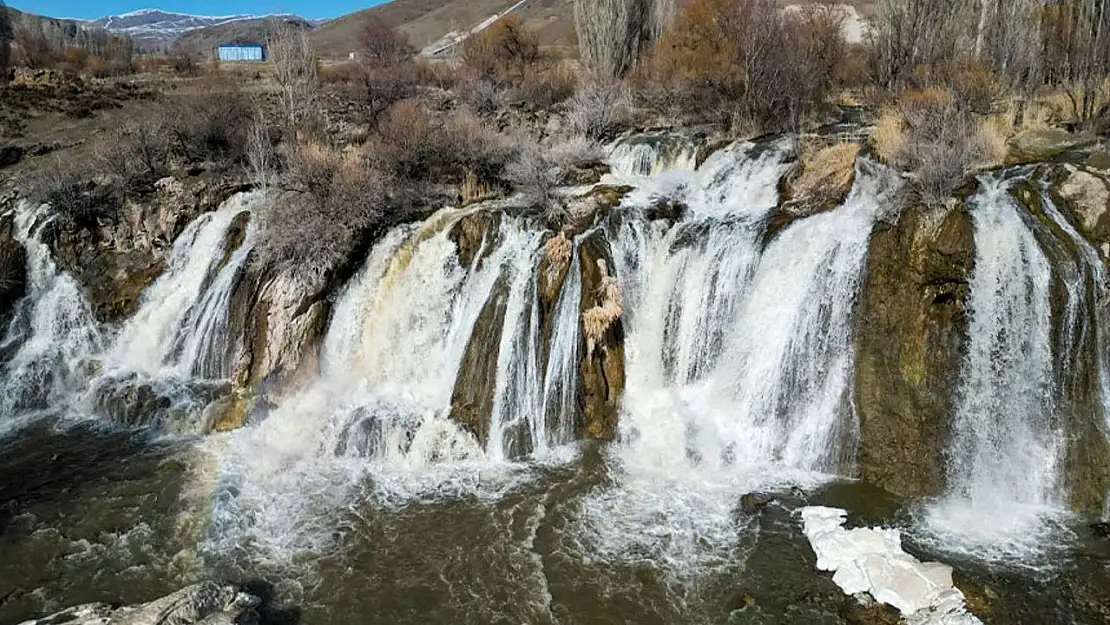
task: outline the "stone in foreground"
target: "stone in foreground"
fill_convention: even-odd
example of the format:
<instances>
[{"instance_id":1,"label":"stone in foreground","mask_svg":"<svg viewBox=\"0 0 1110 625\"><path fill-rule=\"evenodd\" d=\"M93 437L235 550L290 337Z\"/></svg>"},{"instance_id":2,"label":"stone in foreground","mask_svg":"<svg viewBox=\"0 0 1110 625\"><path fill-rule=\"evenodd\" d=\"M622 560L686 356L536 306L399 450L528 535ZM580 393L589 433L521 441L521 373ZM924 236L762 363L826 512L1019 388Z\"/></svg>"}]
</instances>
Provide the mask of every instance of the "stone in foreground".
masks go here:
<instances>
[{"instance_id":1,"label":"stone in foreground","mask_svg":"<svg viewBox=\"0 0 1110 625\"><path fill-rule=\"evenodd\" d=\"M27 621L21 625L247 625L258 622L257 608L261 602L259 598L241 591L238 587L209 581L187 587L170 595L145 604L115 608L106 604L89 604L68 608L52 615L35 620Z\"/></svg>"}]
</instances>

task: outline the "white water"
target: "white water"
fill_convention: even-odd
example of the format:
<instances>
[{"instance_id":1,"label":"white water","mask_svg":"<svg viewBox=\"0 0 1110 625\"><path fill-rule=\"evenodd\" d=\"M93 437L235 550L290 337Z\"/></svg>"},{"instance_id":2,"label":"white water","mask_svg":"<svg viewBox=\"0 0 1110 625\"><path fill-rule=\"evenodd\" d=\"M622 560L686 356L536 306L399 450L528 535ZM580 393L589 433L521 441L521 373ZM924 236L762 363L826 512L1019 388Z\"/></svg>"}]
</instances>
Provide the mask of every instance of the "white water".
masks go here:
<instances>
[{"instance_id":1,"label":"white water","mask_svg":"<svg viewBox=\"0 0 1110 625\"><path fill-rule=\"evenodd\" d=\"M617 485L596 493L582 505L583 528L598 551L619 559L650 550L685 572L713 566L739 531L732 511L741 493L791 482L811 483L841 470L841 460L851 460L857 435L855 420L848 399L852 367L852 316L874 221L893 207L900 180L879 167L861 167L856 186L842 208L796 221L766 244L764 219L777 202L777 185L787 166L788 143L761 150L744 143L715 154L693 175L673 172L644 184L625 204L626 215L613 241L616 269L626 301L627 386L620 423L621 441L609 452L617 468ZM636 218L636 207L649 205L660 194L688 203L688 217L668 230Z\"/></svg>"},{"instance_id":2,"label":"white water","mask_svg":"<svg viewBox=\"0 0 1110 625\"><path fill-rule=\"evenodd\" d=\"M549 352L545 372L543 393L542 420L537 420L538 431L532 435L541 442L537 449L540 454L549 450L550 446L571 443L575 437L574 417L578 411L576 396L578 388L578 368L581 337L579 314L581 299L581 273L579 264L578 241L574 241L569 268L557 301Z\"/></svg>"},{"instance_id":3,"label":"white water","mask_svg":"<svg viewBox=\"0 0 1110 625\"><path fill-rule=\"evenodd\" d=\"M109 367L152 375L180 378L220 379L230 376L226 355L229 341L227 330L230 301L253 245L254 220L249 221L243 243L233 250L227 249L229 230L239 215L255 206L261 199L260 194L237 194L228 200L215 212L202 215L188 226L175 242L166 271L145 291L139 310L124 326L105 359Z\"/></svg>"},{"instance_id":4,"label":"white water","mask_svg":"<svg viewBox=\"0 0 1110 625\"><path fill-rule=\"evenodd\" d=\"M28 295L19 305L15 317L0 344L0 351L19 345L18 349L0 373L0 433L16 427L35 414L64 404L86 377L89 358L103 347L104 338L76 282L67 274L59 272L42 237L52 218L47 207L21 203L16 213L14 237L26 248Z\"/></svg>"},{"instance_id":5,"label":"white water","mask_svg":"<svg viewBox=\"0 0 1110 625\"><path fill-rule=\"evenodd\" d=\"M327 511L341 508L353 492L368 489L384 502L463 493L496 496L515 483L526 467L511 462L515 452L508 431L515 426L539 443L537 451L549 446L544 401L558 402L566 391L555 385L546 388L540 369L535 275L545 233L508 218L503 219L498 241L485 241L472 267L462 267L448 232L463 212L446 209L417 228L397 228L375 247L361 272L338 300L324 343L322 374L307 390L283 403L260 424L235 433L223 458L222 478L238 495L220 503L214 513L213 540L218 544L247 538L268 542L273 552L287 555L303 549L327 549ZM504 324L500 330L497 390L488 443L484 448L449 417L456 376L477 318L500 282L507 300ZM551 370L564 370L570 357L558 346L551 351ZM559 308L569 315L572 297L560 298Z\"/></svg>"},{"instance_id":6,"label":"white water","mask_svg":"<svg viewBox=\"0 0 1110 625\"><path fill-rule=\"evenodd\" d=\"M1058 393L1054 381L1050 293L1052 275L1051 266L1002 179L982 177L983 188L972 201L976 255L970 290L968 343L947 459L949 494L927 512L928 529L938 535L947 546L990 559L1020 559L1034 553L1047 531L1045 523L1066 505L1061 473L1065 436L1059 416Z\"/></svg>"}]
</instances>

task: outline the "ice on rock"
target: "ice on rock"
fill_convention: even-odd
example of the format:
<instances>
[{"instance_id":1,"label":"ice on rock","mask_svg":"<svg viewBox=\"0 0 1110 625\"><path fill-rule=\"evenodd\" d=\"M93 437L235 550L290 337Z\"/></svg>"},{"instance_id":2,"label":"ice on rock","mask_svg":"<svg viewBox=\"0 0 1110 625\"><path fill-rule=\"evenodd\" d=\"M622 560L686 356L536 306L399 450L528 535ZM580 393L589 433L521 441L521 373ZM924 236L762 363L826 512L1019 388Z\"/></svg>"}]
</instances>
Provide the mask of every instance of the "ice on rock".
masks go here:
<instances>
[{"instance_id":1,"label":"ice on rock","mask_svg":"<svg viewBox=\"0 0 1110 625\"><path fill-rule=\"evenodd\" d=\"M877 601L897 608L911 625L981 625L981 621L966 611L963 594L953 586L951 567L938 563L923 563L902 550L900 533L897 529L869 528L844 529L847 511L828 507L808 507L801 510L805 533L817 557L817 569L834 572L833 581L848 595L867 593Z\"/></svg>"}]
</instances>

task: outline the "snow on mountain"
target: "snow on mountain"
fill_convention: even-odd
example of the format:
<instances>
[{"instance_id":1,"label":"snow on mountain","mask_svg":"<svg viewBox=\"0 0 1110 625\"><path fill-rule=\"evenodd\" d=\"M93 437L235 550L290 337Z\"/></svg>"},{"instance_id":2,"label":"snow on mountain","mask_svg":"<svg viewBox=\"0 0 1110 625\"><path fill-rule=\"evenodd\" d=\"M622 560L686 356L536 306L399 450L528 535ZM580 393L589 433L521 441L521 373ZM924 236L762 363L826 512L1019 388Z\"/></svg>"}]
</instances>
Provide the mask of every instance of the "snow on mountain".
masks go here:
<instances>
[{"instance_id":1,"label":"snow on mountain","mask_svg":"<svg viewBox=\"0 0 1110 625\"><path fill-rule=\"evenodd\" d=\"M271 18L306 21L316 26L317 22L288 14L205 16L164 11L157 9L142 9L119 15L108 16L89 22L90 25L103 28L111 32L128 35L135 39L167 41L171 41L190 31L233 23L254 21Z\"/></svg>"}]
</instances>

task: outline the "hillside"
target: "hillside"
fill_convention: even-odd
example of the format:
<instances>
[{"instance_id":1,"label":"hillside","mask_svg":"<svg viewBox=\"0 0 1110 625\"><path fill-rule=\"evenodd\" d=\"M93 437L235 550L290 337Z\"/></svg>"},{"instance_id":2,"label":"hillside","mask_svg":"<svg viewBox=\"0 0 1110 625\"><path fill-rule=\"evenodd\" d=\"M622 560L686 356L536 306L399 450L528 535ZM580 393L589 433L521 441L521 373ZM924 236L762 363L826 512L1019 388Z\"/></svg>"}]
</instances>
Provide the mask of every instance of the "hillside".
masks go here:
<instances>
[{"instance_id":1,"label":"hillside","mask_svg":"<svg viewBox=\"0 0 1110 625\"><path fill-rule=\"evenodd\" d=\"M512 0L395 0L389 3L367 9L342 17L320 27L314 35L314 41L320 54L325 57L342 58L355 49L360 29L370 16L378 16L408 35L415 48L422 48L438 40L451 31L468 29L515 4ZM573 0L533 0L519 10L519 14L538 31L542 45L557 46L574 45Z\"/></svg>"},{"instance_id":2,"label":"hillside","mask_svg":"<svg viewBox=\"0 0 1110 625\"><path fill-rule=\"evenodd\" d=\"M414 46L421 49L439 40L452 31L469 29L491 16L505 10L515 4L515 0L396 0L360 11L337 19L320 27L314 35L314 41L321 56L333 58L344 58L357 47L358 33L369 16L378 16L408 35ZM563 47L576 45L573 11L574 0L532 0L516 11L539 33L541 45ZM878 0L840 0L856 9L859 15L866 18L874 14ZM784 0L783 5L802 4L818 0Z\"/></svg>"}]
</instances>

